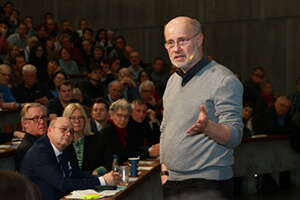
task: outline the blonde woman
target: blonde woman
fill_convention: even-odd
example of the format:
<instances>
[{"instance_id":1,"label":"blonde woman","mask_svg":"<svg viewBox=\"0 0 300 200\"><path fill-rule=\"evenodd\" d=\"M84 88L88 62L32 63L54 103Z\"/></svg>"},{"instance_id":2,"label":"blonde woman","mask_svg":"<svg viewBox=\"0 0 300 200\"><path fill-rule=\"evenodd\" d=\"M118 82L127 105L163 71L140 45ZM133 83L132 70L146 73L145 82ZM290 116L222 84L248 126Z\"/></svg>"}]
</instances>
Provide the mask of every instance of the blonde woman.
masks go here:
<instances>
[{"instance_id":1,"label":"blonde woman","mask_svg":"<svg viewBox=\"0 0 300 200\"><path fill-rule=\"evenodd\" d=\"M94 134L91 130L90 123L88 119L85 111L83 107L78 103L70 103L65 109L63 113L63 117L69 118L72 124L75 133L72 144L67 148L67 151L71 160L76 165L83 171L89 172L95 175L101 176L111 170L111 166L113 155L111 150L107 146L103 144L99 134Z\"/></svg>"}]
</instances>

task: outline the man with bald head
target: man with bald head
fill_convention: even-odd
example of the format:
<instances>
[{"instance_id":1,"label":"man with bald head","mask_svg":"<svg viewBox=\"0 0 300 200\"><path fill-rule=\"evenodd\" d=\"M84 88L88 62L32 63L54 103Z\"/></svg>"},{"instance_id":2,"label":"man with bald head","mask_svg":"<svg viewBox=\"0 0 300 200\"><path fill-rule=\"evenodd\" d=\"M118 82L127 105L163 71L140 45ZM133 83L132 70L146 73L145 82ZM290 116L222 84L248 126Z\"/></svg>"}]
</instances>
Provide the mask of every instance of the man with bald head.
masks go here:
<instances>
[{"instance_id":1,"label":"man with bald head","mask_svg":"<svg viewBox=\"0 0 300 200\"><path fill-rule=\"evenodd\" d=\"M71 144L74 132L72 124L68 118L60 117L51 121L49 126L47 135L41 138L33 145L24 158L19 172L36 184L39 188L43 196L43 200L48 200L59 199L75 190L92 189L99 185L115 185L119 183L121 175L111 172L99 177L83 172L71 162L65 149Z\"/></svg>"},{"instance_id":2,"label":"man with bald head","mask_svg":"<svg viewBox=\"0 0 300 200\"><path fill-rule=\"evenodd\" d=\"M229 69L207 58L203 51L202 45L204 37L201 30L201 25L197 20L186 17L176 17L166 24L164 31L165 41L165 46L172 64L180 69L170 77L163 97L164 107L163 120L161 126L160 154L161 164L161 179L163 186L165 199L174 198L184 198L184 195L201 193L205 189L216 189L225 197L230 198L233 193L232 171L233 157L233 150L241 141L243 133L242 110L242 100L243 88L240 82Z\"/></svg>"}]
</instances>

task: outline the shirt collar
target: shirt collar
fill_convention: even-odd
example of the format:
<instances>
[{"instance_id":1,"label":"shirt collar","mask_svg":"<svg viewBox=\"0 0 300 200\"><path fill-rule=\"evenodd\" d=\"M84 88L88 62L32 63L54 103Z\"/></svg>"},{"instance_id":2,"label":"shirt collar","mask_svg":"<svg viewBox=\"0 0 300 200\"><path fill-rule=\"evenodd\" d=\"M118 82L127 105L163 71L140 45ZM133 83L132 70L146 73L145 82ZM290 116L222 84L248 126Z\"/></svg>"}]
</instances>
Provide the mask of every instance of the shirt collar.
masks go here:
<instances>
[{"instance_id":1,"label":"shirt collar","mask_svg":"<svg viewBox=\"0 0 300 200\"><path fill-rule=\"evenodd\" d=\"M180 76L182 77L182 81L181 85L182 87L186 85L198 72L208 64L212 61L205 55L203 57L198 63L185 73L180 69L179 69L175 72Z\"/></svg>"},{"instance_id":2,"label":"shirt collar","mask_svg":"<svg viewBox=\"0 0 300 200\"><path fill-rule=\"evenodd\" d=\"M50 143L54 151L56 157L63 153L64 152L59 151L50 141Z\"/></svg>"}]
</instances>

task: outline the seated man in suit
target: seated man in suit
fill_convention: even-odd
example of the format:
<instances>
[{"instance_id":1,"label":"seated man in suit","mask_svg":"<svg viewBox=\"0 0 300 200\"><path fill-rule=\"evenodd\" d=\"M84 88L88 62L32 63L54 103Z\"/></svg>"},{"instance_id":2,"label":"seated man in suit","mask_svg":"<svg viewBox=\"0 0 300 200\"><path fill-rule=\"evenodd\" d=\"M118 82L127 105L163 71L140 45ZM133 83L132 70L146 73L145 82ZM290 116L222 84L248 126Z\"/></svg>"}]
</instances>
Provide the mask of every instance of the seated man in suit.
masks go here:
<instances>
[{"instance_id":1,"label":"seated man in suit","mask_svg":"<svg viewBox=\"0 0 300 200\"><path fill-rule=\"evenodd\" d=\"M138 98L139 96L138 92L138 88L136 87L136 83L133 81L131 73L129 69L125 67L120 69L118 75L118 79L123 85L123 91L122 95L128 102L132 102L133 100Z\"/></svg>"},{"instance_id":2,"label":"seated man in suit","mask_svg":"<svg viewBox=\"0 0 300 200\"><path fill-rule=\"evenodd\" d=\"M159 143L160 135L160 125L156 118L155 117L155 111L152 110L147 108L147 103L145 102L141 99L136 99L131 103L132 109L132 113L127 126L128 126L127 130L129 130L128 133L132 135L138 145L147 148L154 144Z\"/></svg>"},{"instance_id":3,"label":"seated man in suit","mask_svg":"<svg viewBox=\"0 0 300 200\"><path fill-rule=\"evenodd\" d=\"M44 105L47 105L49 100L53 98L54 98L54 96L47 86L41 83L36 83L37 73L36 67L30 64L28 64L22 67L22 76L23 82L19 85L13 88L12 89L11 91L17 102L22 103L26 103L35 102L40 103Z\"/></svg>"},{"instance_id":4,"label":"seated man in suit","mask_svg":"<svg viewBox=\"0 0 300 200\"><path fill-rule=\"evenodd\" d=\"M21 143L18 147L16 151L16 159L15 161L16 169L18 172L20 167L23 159L26 153L39 138L46 134L47 128L47 119L48 121L46 108L42 105L38 103L28 103L22 108L21 113L21 118L23 129L25 133L25 135Z\"/></svg>"},{"instance_id":5,"label":"seated man in suit","mask_svg":"<svg viewBox=\"0 0 300 200\"><path fill-rule=\"evenodd\" d=\"M91 126L91 131L94 133L100 133L100 132L107 124L107 123L109 116L109 106L110 106L109 102L101 98L97 98L95 101L94 105L92 106L91 113L91 119L92 117Z\"/></svg>"},{"instance_id":6,"label":"seated man in suit","mask_svg":"<svg viewBox=\"0 0 300 200\"><path fill-rule=\"evenodd\" d=\"M269 134L291 134L298 130L296 124L293 122L291 117L288 112L291 104L291 102L289 98L285 96L281 96L275 101L274 105L268 108L260 114L259 119L259 124L257 128L256 133Z\"/></svg>"},{"instance_id":7,"label":"seated man in suit","mask_svg":"<svg viewBox=\"0 0 300 200\"><path fill-rule=\"evenodd\" d=\"M112 102L116 101L121 98L123 89L123 87L122 83L118 80L115 80L110 83L109 82L108 89L108 94L104 96L104 99L110 102L110 103L114 103Z\"/></svg>"},{"instance_id":8,"label":"seated man in suit","mask_svg":"<svg viewBox=\"0 0 300 200\"><path fill-rule=\"evenodd\" d=\"M65 149L71 144L74 132L72 124L68 118L60 117L51 121L48 130L48 134L37 141L27 153L21 165L20 173L29 179L37 185L42 193L44 200L48 200L59 199L68 194L72 191L76 190L93 188L98 185L115 185L119 183L121 176L117 173L111 172L99 177L85 173L80 170L71 162Z\"/></svg>"}]
</instances>

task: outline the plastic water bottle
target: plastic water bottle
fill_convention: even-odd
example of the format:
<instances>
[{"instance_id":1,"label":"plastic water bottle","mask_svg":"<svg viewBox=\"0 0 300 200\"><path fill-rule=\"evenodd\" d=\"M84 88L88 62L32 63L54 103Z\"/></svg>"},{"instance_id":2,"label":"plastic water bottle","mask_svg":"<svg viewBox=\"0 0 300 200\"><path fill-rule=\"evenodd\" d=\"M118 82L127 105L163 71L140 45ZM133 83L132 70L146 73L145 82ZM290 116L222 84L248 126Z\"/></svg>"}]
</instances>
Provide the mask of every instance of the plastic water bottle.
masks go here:
<instances>
[{"instance_id":1,"label":"plastic water bottle","mask_svg":"<svg viewBox=\"0 0 300 200\"><path fill-rule=\"evenodd\" d=\"M113 159L112 168L113 172L118 172L119 171L118 168L119 168L118 155L116 154L113 155Z\"/></svg>"}]
</instances>

